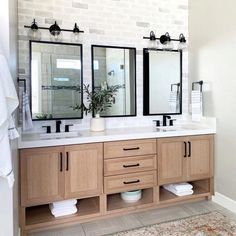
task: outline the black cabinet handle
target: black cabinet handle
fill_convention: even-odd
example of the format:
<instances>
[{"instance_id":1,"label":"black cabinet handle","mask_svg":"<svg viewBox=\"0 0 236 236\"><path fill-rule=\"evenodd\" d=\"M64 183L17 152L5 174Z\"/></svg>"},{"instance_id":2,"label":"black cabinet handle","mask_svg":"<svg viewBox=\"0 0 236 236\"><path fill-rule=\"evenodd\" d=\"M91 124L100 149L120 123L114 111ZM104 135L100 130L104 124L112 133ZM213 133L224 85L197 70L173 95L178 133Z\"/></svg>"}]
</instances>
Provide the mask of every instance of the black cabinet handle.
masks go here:
<instances>
[{"instance_id":1,"label":"black cabinet handle","mask_svg":"<svg viewBox=\"0 0 236 236\"><path fill-rule=\"evenodd\" d=\"M69 169L69 154L70 153L66 152L66 171L70 170Z\"/></svg>"},{"instance_id":2,"label":"black cabinet handle","mask_svg":"<svg viewBox=\"0 0 236 236\"><path fill-rule=\"evenodd\" d=\"M188 157L191 157L191 142L188 141L189 148L189 152Z\"/></svg>"},{"instance_id":3,"label":"black cabinet handle","mask_svg":"<svg viewBox=\"0 0 236 236\"><path fill-rule=\"evenodd\" d=\"M123 165L124 168L137 167L141 165L138 163L137 164L129 165Z\"/></svg>"},{"instance_id":4,"label":"black cabinet handle","mask_svg":"<svg viewBox=\"0 0 236 236\"><path fill-rule=\"evenodd\" d=\"M123 148L124 151L139 150L141 148L138 147L134 147L136 148Z\"/></svg>"},{"instance_id":5,"label":"black cabinet handle","mask_svg":"<svg viewBox=\"0 0 236 236\"><path fill-rule=\"evenodd\" d=\"M187 157L187 144L188 143L184 142L184 157Z\"/></svg>"},{"instance_id":6,"label":"black cabinet handle","mask_svg":"<svg viewBox=\"0 0 236 236\"><path fill-rule=\"evenodd\" d=\"M139 180L134 180L136 181L123 182L124 184L128 184L139 183L141 181Z\"/></svg>"},{"instance_id":7,"label":"black cabinet handle","mask_svg":"<svg viewBox=\"0 0 236 236\"><path fill-rule=\"evenodd\" d=\"M63 170L63 155L61 151L60 153L60 172L64 171Z\"/></svg>"}]
</instances>

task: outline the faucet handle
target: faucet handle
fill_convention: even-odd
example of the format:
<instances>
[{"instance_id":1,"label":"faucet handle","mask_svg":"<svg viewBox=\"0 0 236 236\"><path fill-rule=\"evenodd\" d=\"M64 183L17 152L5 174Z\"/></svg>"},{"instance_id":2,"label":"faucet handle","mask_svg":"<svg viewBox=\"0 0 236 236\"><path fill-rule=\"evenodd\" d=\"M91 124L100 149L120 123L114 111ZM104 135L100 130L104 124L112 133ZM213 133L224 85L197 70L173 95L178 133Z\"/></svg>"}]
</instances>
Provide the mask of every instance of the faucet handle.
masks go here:
<instances>
[{"instance_id":1,"label":"faucet handle","mask_svg":"<svg viewBox=\"0 0 236 236\"><path fill-rule=\"evenodd\" d=\"M175 119L170 119L169 122L169 126L173 126L173 122L177 120Z\"/></svg>"},{"instance_id":2,"label":"faucet handle","mask_svg":"<svg viewBox=\"0 0 236 236\"><path fill-rule=\"evenodd\" d=\"M67 124L69 125L65 125L65 132L69 132L69 127L74 125L72 124Z\"/></svg>"},{"instance_id":3,"label":"faucet handle","mask_svg":"<svg viewBox=\"0 0 236 236\"><path fill-rule=\"evenodd\" d=\"M46 128L46 133L51 133L51 126L43 126L41 127Z\"/></svg>"},{"instance_id":4,"label":"faucet handle","mask_svg":"<svg viewBox=\"0 0 236 236\"><path fill-rule=\"evenodd\" d=\"M152 121L156 123L156 127L160 127L160 120L154 120Z\"/></svg>"}]
</instances>

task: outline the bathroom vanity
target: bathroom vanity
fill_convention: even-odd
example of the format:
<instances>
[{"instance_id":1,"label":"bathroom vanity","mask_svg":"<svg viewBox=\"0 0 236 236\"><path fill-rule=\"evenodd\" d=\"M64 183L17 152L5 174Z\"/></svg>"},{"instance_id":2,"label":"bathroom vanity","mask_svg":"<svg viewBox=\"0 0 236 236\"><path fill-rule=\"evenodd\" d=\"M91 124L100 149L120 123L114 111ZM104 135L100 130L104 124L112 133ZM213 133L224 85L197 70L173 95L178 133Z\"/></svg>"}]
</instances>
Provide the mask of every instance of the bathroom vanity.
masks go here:
<instances>
[{"instance_id":1,"label":"bathroom vanity","mask_svg":"<svg viewBox=\"0 0 236 236\"><path fill-rule=\"evenodd\" d=\"M23 135L19 141L20 157L20 222L22 234L26 236L28 232L68 225L155 208L164 207L183 202L210 199L213 193L213 141L215 129L206 126L202 127L191 127L187 127L161 129L154 127L133 128L113 129L95 133L87 131L79 131L78 137L68 138L40 138L39 134L33 134ZM56 218L52 215L49 209L49 203L66 199L74 199L78 199L78 213L69 216ZM193 186L194 195L179 197L169 192L162 187L166 183L190 182ZM125 203L120 196L120 192L142 189L142 197L137 203Z\"/></svg>"}]
</instances>

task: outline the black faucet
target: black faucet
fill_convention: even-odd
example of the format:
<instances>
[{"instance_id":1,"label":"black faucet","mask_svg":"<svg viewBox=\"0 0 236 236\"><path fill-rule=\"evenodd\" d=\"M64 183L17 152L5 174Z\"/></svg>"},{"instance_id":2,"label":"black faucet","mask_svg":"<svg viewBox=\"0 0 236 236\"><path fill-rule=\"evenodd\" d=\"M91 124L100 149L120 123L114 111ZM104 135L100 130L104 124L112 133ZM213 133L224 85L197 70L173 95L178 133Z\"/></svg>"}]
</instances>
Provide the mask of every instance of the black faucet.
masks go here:
<instances>
[{"instance_id":1,"label":"black faucet","mask_svg":"<svg viewBox=\"0 0 236 236\"><path fill-rule=\"evenodd\" d=\"M56 120L56 133L60 133L61 131L60 130L61 120Z\"/></svg>"},{"instance_id":2,"label":"black faucet","mask_svg":"<svg viewBox=\"0 0 236 236\"><path fill-rule=\"evenodd\" d=\"M163 126L166 126L167 125L166 121L167 123L167 119L171 119L171 116L165 115L163 115Z\"/></svg>"}]
</instances>

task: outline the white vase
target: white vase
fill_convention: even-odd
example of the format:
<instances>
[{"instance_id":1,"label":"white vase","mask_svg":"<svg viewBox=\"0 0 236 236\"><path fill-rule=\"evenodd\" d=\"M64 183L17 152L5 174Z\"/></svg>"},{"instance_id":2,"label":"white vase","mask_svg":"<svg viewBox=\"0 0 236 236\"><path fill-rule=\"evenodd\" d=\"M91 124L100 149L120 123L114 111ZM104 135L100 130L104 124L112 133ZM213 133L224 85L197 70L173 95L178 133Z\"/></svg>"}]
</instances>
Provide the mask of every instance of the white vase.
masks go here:
<instances>
[{"instance_id":1,"label":"white vase","mask_svg":"<svg viewBox=\"0 0 236 236\"><path fill-rule=\"evenodd\" d=\"M100 117L100 116L101 115L97 114L96 113L95 118L91 118L90 125L90 130L93 131L104 131L105 129L105 119Z\"/></svg>"}]
</instances>

